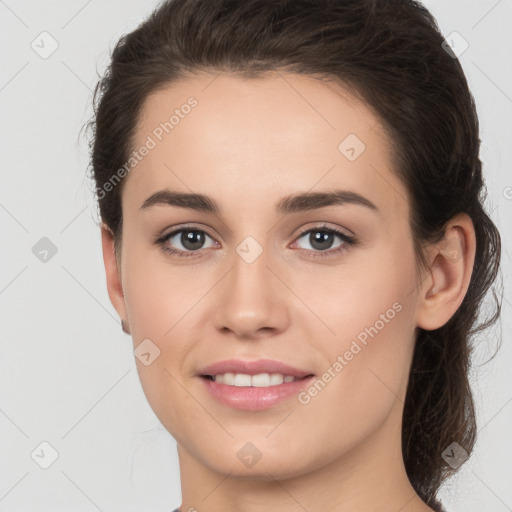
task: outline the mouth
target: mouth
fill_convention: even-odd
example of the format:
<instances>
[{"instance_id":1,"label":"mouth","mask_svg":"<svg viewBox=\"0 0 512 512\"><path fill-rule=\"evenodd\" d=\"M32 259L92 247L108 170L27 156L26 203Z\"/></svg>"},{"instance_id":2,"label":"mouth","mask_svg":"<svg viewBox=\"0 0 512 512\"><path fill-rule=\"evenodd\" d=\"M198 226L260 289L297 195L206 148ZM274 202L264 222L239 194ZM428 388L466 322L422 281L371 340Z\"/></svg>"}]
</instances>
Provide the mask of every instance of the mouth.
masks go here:
<instances>
[{"instance_id":1,"label":"mouth","mask_svg":"<svg viewBox=\"0 0 512 512\"><path fill-rule=\"evenodd\" d=\"M238 387L259 387L261 388L277 386L285 383L289 383L303 380L313 376L313 374L309 374L303 377L296 377L292 375L288 375L279 373L261 373L253 375L249 374L228 372L211 375L201 375L202 378L221 384Z\"/></svg>"},{"instance_id":2,"label":"mouth","mask_svg":"<svg viewBox=\"0 0 512 512\"><path fill-rule=\"evenodd\" d=\"M203 383L208 394L218 402L231 408L249 411L259 411L274 407L296 396L314 380L315 374L309 371L299 369L276 360L261 359L256 361L234 360L227 360L216 363L202 369L197 374Z\"/></svg>"}]
</instances>

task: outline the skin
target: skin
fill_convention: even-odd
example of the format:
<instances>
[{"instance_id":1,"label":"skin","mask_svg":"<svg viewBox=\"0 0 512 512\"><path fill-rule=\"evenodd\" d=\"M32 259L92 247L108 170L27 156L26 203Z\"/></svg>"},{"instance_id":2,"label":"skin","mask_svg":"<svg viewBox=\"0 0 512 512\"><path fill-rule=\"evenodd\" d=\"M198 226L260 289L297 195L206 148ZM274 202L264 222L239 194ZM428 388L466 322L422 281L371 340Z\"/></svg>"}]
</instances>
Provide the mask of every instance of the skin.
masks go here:
<instances>
[{"instance_id":1,"label":"skin","mask_svg":"<svg viewBox=\"0 0 512 512\"><path fill-rule=\"evenodd\" d=\"M299 74L269 73L262 78L246 80L227 73L193 75L148 97L137 127L134 147L140 147L152 131L192 95L199 103L126 177L122 194L123 227L121 253L116 255L111 231L102 224L102 242L109 297L121 318L129 324L135 348L147 337L160 349L160 356L147 366L136 360L140 381L151 407L178 444L183 500L180 511L304 511L422 512L431 510L416 494L405 473L401 449L401 419L417 328L434 329L444 325L458 308L468 287L476 250L472 220L462 213L448 223L445 240L427 248L428 270L417 267L410 227L408 194L393 170L393 147L375 114L345 89ZM228 358L277 359L320 376L350 348L352 341L397 302L402 308L307 405L293 398L267 410L255 412L236 410L213 400L196 373L200 367ZM300 192L336 189L358 192L377 206L378 211L351 203L280 215L273 206L283 197ZM208 194L223 208L220 215L167 205L139 208L147 197L162 189ZM208 233L195 257L181 258L167 254L153 241L185 224ZM303 232L323 225L357 236L359 243L334 254L344 242L335 235L324 259L311 256L322 252ZM352 163L337 147L351 133L365 143L366 150ZM256 239L264 252L250 265L235 250L248 235ZM250 441L263 456L253 467L246 467L236 455ZM166 244L186 252L177 235Z\"/></svg>"}]
</instances>

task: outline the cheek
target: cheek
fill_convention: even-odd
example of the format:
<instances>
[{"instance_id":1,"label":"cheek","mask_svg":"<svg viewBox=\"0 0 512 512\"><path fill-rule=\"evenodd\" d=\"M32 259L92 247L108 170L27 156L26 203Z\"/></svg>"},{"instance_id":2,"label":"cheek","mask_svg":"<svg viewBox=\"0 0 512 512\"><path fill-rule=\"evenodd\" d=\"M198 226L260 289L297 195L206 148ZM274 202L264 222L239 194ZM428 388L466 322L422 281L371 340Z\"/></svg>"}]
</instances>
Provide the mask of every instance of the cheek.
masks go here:
<instances>
[{"instance_id":1,"label":"cheek","mask_svg":"<svg viewBox=\"0 0 512 512\"><path fill-rule=\"evenodd\" d=\"M205 310L205 294L218 282L218 277L214 270L202 266L172 264L154 248L149 248L127 241L123 263L125 300L129 317L134 349L145 340L149 339L157 348L159 355L148 367L136 360L138 374L145 396L156 415L165 426L172 429L172 433L179 440L182 434L180 430L183 423L183 417L187 417L187 430L192 425L203 425L210 419L198 405L184 387L187 375L184 369L187 365L205 321L209 316Z\"/></svg>"},{"instance_id":2,"label":"cheek","mask_svg":"<svg viewBox=\"0 0 512 512\"><path fill-rule=\"evenodd\" d=\"M127 242L123 260L123 272L126 277L123 281L123 287L132 333L141 338L152 338L164 340L171 337L175 331L188 321L186 315L193 307L204 293L201 289L197 280L197 272L190 266L175 266L168 263L160 252L153 247L145 247L140 244Z\"/></svg>"},{"instance_id":3,"label":"cheek","mask_svg":"<svg viewBox=\"0 0 512 512\"><path fill-rule=\"evenodd\" d=\"M405 392L414 344L415 314L416 295L412 291L416 273L414 253L411 241L405 235L401 242L377 245L372 248L359 250L339 266L318 270L316 274L300 273L294 279L294 290L299 290L298 295L307 298L307 304L316 315L305 314L303 320L299 320L299 327L311 342L313 351L321 351L325 364L325 380L329 382L315 406L322 410L327 410L338 403L340 409L336 412L342 417L349 412L357 425L372 424L389 411L395 400Z\"/></svg>"},{"instance_id":4,"label":"cheek","mask_svg":"<svg viewBox=\"0 0 512 512\"><path fill-rule=\"evenodd\" d=\"M309 307L330 331L330 335L322 338L334 349L342 348L346 341L355 338L362 332L363 340L365 329L377 325L379 332L389 332L398 327L403 319L413 314L408 308L405 314L407 304L414 301L413 285L415 277L415 266L413 248L408 245L401 248L389 244L355 252L339 265L315 269L309 272L302 270L292 277L294 289L300 297L304 298ZM325 329L318 322L323 334ZM313 315L309 315L308 318L313 322ZM405 310L398 313L397 309Z\"/></svg>"},{"instance_id":5,"label":"cheek","mask_svg":"<svg viewBox=\"0 0 512 512\"><path fill-rule=\"evenodd\" d=\"M404 400L414 343L414 309L411 298L403 294L403 288L408 282L404 277L402 281L395 280L392 285L383 287L374 281L372 293L362 293L356 288L348 288L344 307L324 313L325 322L334 328L336 335L326 339L321 349L327 364L317 381L301 398L300 423L305 432L313 431L318 439L331 439L327 446L319 444L312 447L311 458L317 460L334 456L333 454L347 452L359 442L371 436L401 404ZM330 418L330 421L318 422L318 418Z\"/></svg>"},{"instance_id":6,"label":"cheek","mask_svg":"<svg viewBox=\"0 0 512 512\"><path fill-rule=\"evenodd\" d=\"M338 362L330 371L336 375L332 389L334 394L328 398L335 401L337 392L344 402L352 402L355 409L363 396L366 403L383 399L387 403L395 399L394 393L400 394L405 391L410 363L414 346L415 314L415 296L413 289L416 268L412 246L404 248L390 246L363 253L354 265L340 266L336 271L332 271L316 288L309 286L308 304L329 329L330 333L321 326L323 335L319 338L317 330L317 349L321 350L328 363L326 369ZM309 339L315 339L315 330L305 325ZM303 276L304 283L312 278Z\"/></svg>"}]
</instances>

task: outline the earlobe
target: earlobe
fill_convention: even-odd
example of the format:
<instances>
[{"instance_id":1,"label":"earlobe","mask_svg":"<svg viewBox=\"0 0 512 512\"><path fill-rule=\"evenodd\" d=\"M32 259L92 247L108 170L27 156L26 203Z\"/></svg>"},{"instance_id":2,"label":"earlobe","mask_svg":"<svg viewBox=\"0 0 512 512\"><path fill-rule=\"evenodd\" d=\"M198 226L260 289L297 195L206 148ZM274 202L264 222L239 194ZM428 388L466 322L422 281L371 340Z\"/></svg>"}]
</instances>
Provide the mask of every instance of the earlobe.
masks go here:
<instances>
[{"instance_id":1,"label":"earlobe","mask_svg":"<svg viewBox=\"0 0 512 512\"><path fill-rule=\"evenodd\" d=\"M464 298L469 287L475 258L476 242L474 228L471 218L466 214L461 213L456 216L447 224L444 239L429 248L430 274L423 282L421 287L417 313L417 326L427 330L433 330L444 326L458 309Z\"/></svg>"},{"instance_id":2,"label":"earlobe","mask_svg":"<svg viewBox=\"0 0 512 512\"><path fill-rule=\"evenodd\" d=\"M111 302L121 319L127 318L127 314L122 285L121 276L116 258L114 242L114 236L110 228L106 224L102 223L101 230L103 257L106 275L106 279L108 294Z\"/></svg>"}]
</instances>

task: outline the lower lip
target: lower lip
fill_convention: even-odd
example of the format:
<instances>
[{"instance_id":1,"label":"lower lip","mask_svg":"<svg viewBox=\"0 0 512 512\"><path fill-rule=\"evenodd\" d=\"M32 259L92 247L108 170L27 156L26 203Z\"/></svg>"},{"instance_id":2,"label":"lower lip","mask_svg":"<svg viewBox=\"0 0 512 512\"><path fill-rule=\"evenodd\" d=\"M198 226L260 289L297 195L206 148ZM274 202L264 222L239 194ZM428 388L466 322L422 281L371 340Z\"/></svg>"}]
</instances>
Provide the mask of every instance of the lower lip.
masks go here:
<instances>
[{"instance_id":1,"label":"lower lip","mask_svg":"<svg viewBox=\"0 0 512 512\"><path fill-rule=\"evenodd\" d=\"M299 394L301 390L309 386L314 377L313 375L302 379L277 385L266 387L260 387L244 386L240 387L228 385L216 382L207 378L200 377L210 394L221 403L232 408L251 411L257 411L267 409L277 405L290 398Z\"/></svg>"}]
</instances>

